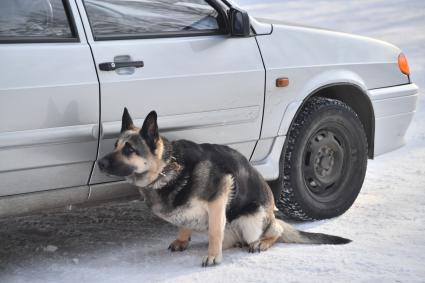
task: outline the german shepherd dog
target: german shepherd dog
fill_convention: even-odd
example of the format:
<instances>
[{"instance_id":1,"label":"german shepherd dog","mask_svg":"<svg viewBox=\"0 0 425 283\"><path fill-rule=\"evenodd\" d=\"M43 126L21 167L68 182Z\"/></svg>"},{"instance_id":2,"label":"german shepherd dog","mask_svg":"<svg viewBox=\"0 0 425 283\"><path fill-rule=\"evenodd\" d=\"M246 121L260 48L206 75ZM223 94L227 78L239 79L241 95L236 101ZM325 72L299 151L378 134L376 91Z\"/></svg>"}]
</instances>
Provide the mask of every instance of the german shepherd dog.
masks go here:
<instances>
[{"instance_id":1,"label":"german shepherd dog","mask_svg":"<svg viewBox=\"0 0 425 283\"><path fill-rule=\"evenodd\" d=\"M179 227L177 239L170 244L169 249L173 251L183 251L188 247L192 231L208 231L208 255L202 259L202 266L216 265L222 261L222 249L247 246L250 253L264 251L277 242L315 244L344 244L350 242L350 240L336 236L298 231L274 215L275 207L272 191L261 175L254 169L243 155L227 146L214 144L199 144L186 140L170 141L159 135L156 111L150 112L145 119L141 129L135 126L125 107L122 119L121 133L115 145L115 149L97 162L100 170L109 175L124 177L131 183L138 187L147 204L157 216Z\"/></svg>"}]
</instances>

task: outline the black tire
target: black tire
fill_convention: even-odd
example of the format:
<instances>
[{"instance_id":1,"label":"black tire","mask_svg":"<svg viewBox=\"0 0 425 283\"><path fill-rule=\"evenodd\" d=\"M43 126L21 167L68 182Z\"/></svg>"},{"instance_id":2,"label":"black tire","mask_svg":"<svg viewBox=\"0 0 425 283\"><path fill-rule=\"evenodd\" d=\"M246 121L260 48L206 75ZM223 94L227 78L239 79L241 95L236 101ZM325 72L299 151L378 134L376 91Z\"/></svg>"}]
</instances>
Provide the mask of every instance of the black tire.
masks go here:
<instances>
[{"instance_id":1,"label":"black tire","mask_svg":"<svg viewBox=\"0 0 425 283\"><path fill-rule=\"evenodd\" d=\"M290 127L280 159L280 175L279 179L270 183L276 198L276 205L286 216L299 220L325 219L340 215L350 208L359 193L363 183L367 166L368 152L367 140L362 124L357 115L350 107L341 101L320 97L313 97L305 104Z\"/></svg>"}]
</instances>

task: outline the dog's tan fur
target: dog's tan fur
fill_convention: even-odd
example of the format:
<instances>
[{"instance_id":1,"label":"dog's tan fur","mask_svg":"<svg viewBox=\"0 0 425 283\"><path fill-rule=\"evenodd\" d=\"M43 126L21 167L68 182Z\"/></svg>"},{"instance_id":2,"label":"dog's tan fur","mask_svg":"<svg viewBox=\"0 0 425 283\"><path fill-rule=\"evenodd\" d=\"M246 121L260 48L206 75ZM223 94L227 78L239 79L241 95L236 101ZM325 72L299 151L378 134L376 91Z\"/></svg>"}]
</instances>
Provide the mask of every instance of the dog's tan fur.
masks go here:
<instances>
[{"instance_id":1,"label":"dog's tan fur","mask_svg":"<svg viewBox=\"0 0 425 283\"><path fill-rule=\"evenodd\" d=\"M222 258L222 247L226 222L226 207L229 201L229 197L231 193L233 186L233 179L229 174L222 179L220 186L222 187L222 191L221 195L217 197L213 202L208 203L208 238L209 242L208 251L208 255L203 260L203 264L204 266L213 264L217 264L221 262Z\"/></svg>"}]
</instances>

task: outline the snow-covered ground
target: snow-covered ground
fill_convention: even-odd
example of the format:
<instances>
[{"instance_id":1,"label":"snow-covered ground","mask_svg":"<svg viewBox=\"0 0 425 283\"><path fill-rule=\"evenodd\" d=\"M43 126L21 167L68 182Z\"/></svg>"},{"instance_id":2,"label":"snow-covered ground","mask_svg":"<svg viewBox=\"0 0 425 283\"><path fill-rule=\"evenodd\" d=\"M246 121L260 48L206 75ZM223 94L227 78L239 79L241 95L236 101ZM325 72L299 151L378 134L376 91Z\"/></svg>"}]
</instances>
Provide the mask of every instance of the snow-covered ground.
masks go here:
<instances>
[{"instance_id":1,"label":"snow-covered ground","mask_svg":"<svg viewBox=\"0 0 425 283\"><path fill-rule=\"evenodd\" d=\"M278 244L268 251L260 254L249 254L243 250L236 249L225 251L222 265L211 268L200 268L201 257L205 255L207 247L207 238L203 235L193 235L190 249L182 253L172 253L167 250L168 244L174 239L176 228L154 217L140 201L121 202L67 212L47 213L30 216L0 220L0 282L152 282L156 281L169 282L366 282L425 282L425 100L422 96L419 101L418 110L407 136L408 146L370 162L366 180L359 198L347 213L335 219L308 223L296 224L299 229L340 235L354 240L351 244L342 246L315 246ZM239 0L249 11L256 15L365 35L392 42L403 49L409 58L414 81L425 90L425 0L400 1L392 0L346 1L322 0L263 1L259 0Z\"/></svg>"}]
</instances>

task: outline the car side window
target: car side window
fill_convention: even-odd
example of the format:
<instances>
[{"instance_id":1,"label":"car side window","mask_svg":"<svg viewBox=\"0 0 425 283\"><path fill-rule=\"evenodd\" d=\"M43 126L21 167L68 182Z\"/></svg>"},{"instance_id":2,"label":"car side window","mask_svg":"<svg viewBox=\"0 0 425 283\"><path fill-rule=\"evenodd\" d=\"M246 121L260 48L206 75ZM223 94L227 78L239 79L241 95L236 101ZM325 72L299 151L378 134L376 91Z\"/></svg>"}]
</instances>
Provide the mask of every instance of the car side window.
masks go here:
<instances>
[{"instance_id":1,"label":"car side window","mask_svg":"<svg viewBox=\"0 0 425 283\"><path fill-rule=\"evenodd\" d=\"M220 33L223 27L221 23L223 20L221 14L205 0L108 0L84 0L85 5L93 34L96 40L109 39L138 38L153 36L165 37L169 35L209 33Z\"/></svg>"},{"instance_id":2,"label":"car side window","mask_svg":"<svg viewBox=\"0 0 425 283\"><path fill-rule=\"evenodd\" d=\"M64 6L64 1L60 0L0 0L0 42L6 40L10 41L17 40L31 41L43 38L47 41L60 41L64 39L75 39L76 36L69 22L68 14Z\"/></svg>"}]
</instances>

